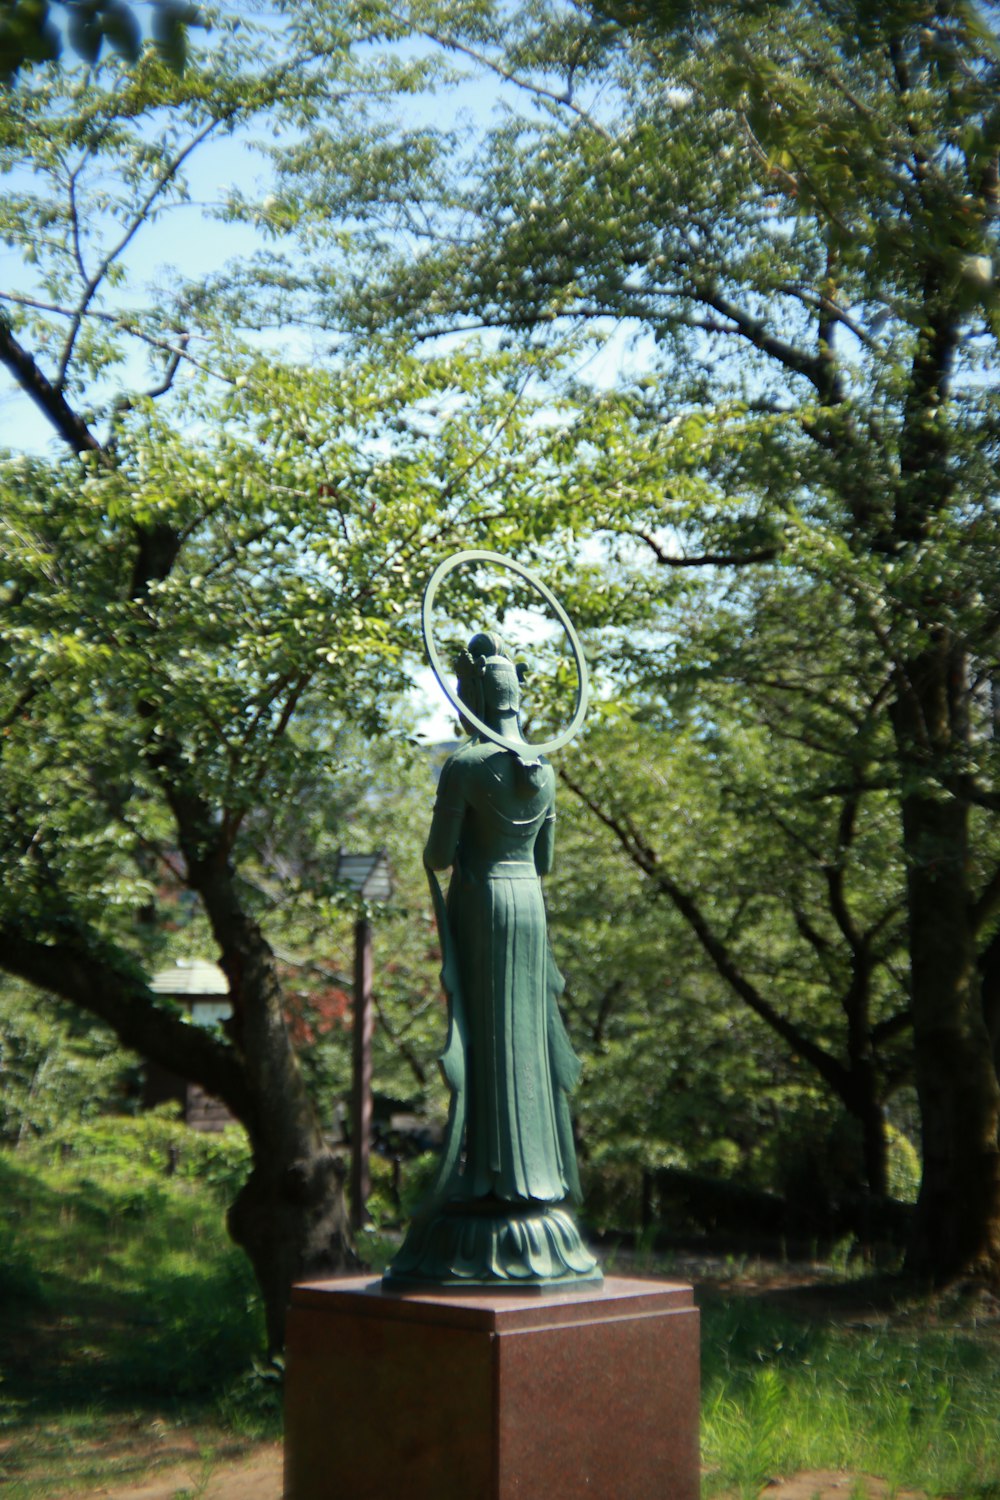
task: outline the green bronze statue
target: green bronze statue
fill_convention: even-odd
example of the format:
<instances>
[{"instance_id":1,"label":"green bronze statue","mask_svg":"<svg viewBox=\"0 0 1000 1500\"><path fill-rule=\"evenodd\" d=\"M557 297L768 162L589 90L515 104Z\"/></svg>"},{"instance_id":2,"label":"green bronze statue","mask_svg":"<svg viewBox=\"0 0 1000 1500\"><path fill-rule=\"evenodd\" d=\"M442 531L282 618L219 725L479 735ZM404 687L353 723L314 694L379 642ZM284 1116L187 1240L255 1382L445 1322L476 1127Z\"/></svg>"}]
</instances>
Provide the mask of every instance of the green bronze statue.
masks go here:
<instances>
[{"instance_id":1,"label":"green bronze statue","mask_svg":"<svg viewBox=\"0 0 1000 1500\"><path fill-rule=\"evenodd\" d=\"M509 1288L591 1286L602 1279L593 1257L583 1244L569 1204L579 1201L579 1181L568 1098L580 1073L557 1004L563 984L549 946L541 880L552 866L555 815L555 775L547 759L524 741L519 724L520 677L498 634L477 633L456 662L457 701L472 738L446 760L424 855L443 948L442 978L449 1004L449 1032L441 1066L452 1094L448 1126L436 1187L418 1213L385 1278L387 1285ZM560 608L577 659L581 682L573 733L586 707L586 676L578 641ZM547 590L516 564L489 554L473 553L449 560L447 567L464 560L490 558ZM446 902L435 873L451 867L452 873ZM439 666L430 634L425 597L425 635L436 671Z\"/></svg>"}]
</instances>

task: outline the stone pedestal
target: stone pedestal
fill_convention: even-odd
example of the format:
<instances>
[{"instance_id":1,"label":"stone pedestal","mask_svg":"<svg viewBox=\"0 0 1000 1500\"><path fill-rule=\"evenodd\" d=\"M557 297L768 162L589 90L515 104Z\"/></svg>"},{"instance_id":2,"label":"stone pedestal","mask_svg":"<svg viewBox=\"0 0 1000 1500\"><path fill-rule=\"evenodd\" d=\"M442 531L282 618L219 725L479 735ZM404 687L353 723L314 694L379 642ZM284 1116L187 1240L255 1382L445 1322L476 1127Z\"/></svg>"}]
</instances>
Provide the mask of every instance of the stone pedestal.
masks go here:
<instances>
[{"instance_id":1,"label":"stone pedestal","mask_svg":"<svg viewBox=\"0 0 1000 1500\"><path fill-rule=\"evenodd\" d=\"M473 1293L385 1292L379 1280L354 1278L306 1283L295 1288L287 1330L285 1500L581 1500L698 1500L699 1374L698 1317L688 1285L610 1277L601 1287L577 1292Z\"/></svg>"}]
</instances>

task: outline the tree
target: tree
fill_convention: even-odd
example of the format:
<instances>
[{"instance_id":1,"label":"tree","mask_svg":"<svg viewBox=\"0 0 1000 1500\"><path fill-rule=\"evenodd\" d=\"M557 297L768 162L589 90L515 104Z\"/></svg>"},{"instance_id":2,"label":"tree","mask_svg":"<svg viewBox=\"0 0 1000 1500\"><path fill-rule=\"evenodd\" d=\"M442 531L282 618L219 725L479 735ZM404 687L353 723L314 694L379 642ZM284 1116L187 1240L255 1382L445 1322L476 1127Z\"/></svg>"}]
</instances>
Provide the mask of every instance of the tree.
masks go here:
<instances>
[{"instance_id":1,"label":"tree","mask_svg":"<svg viewBox=\"0 0 1000 1500\"><path fill-rule=\"evenodd\" d=\"M10 460L5 467L3 837L5 875L0 960L5 969L100 1016L130 1046L216 1093L246 1127L254 1150L254 1171L229 1215L232 1231L251 1256L265 1297L272 1345L280 1342L286 1288L296 1274L350 1263L337 1168L323 1142L288 1034L281 978L253 875L289 794L326 784L334 811L346 798L336 778L338 723L348 719L375 734L385 727L385 708L406 682L405 647L412 642L412 577L431 548L510 530L505 498L484 467L489 400L480 369L458 410L468 370L453 358L436 365L426 360L325 375L259 361L218 411L194 406L211 433L194 446L145 409L120 426L113 464ZM151 883L161 867L199 897L234 996L234 1023L226 1039L189 1026L150 995L144 976L143 913L148 921ZM424 437L408 433L391 456L377 437L419 399L447 403L450 420ZM507 432L498 459L507 475L514 443L511 394L501 378L493 388L494 417ZM456 449L466 454L465 481L457 484Z\"/></svg>"},{"instance_id":2,"label":"tree","mask_svg":"<svg viewBox=\"0 0 1000 1500\"><path fill-rule=\"evenodd\" d=\"M404 140L390 176L384 133L376 147L383 180L406 184L405 228L422 243L419 257L385 231L400 222L398 190L371 195L361 241L383 271L357 279L348 306L358 322L405 322L425 335L484 326L515 331L534 341L575 321L627 320L656 339L659 383L647 399L648 417L669 447L671 424L699 428L704 439L654 500L623 483L593 498L592 525L638 536L667 574L692 566L797 570L848 606L854 638L879 652L887 688L879 701L884 738L858 789L891 792L898 810L906 874L910 991L924 1171L908 1264L941 1280L975 1270L1000 1275L1000 1090L996 1068L999 871L992 821L1000 797L991 701L998 624L996 499L997 413L1000 85L996 6L907 0L876 6L842 0L670 5L610 1L606 6L477 7L470 12L423 4L407 13L414 31L504 82L511 108L448 173L454 135ZM350 173L328 184L325 200L338 205L363 168L355 155ZM308 153L298 149L288 169L309 179Z\"/></svg>"},{"instance_id":3,"label":"tree","mask_svg":"<svg viewBox=\"0 0 1000 1500\"><path fill-rule=\"evenodd\" d=\"M289 517L270 526L259 480L227 468L241 445L187 452L151 407L170 393L196 328L114 306L126 250L162 207L183 193L183 165L201 143L251 112L231 72L209 68L182 85L149 56L131 76L106 63L86 80L51 73L22 86L10 100L2 149L6 173L34 172L29 189L7 194L3 234L36 270L38 289L14 283L0 328L0 359L75 457L54 465L11 460L5 464L3 836L6 888L0 954L5 969L105 1020L124 1042L221 1096L249 1131L254 1169L230 1214L231 1229L254 1263L264 1300L271 1348L281 1347L284 1292L297 1270L345 1264L351 1256L336 1167L322 1140L288 1042L272 954L239 886L234 847L256 788L277 771L286 726L310 679L304 652L288 657L289 616L271 617L272 638L251 642L245 599L229 594L224 618L210 609L214 587L250 585L263 604L265 589L253 570L263 567L273 600L281 563L290 574ZM158 861L167 861L203 902L234 992L234 1034L229 1043L188 1026L157 1002L145 983L138 912L149 912L149 881ZM142 397L113 380L128 335L137 335L160 361L155 385ZM197 629L199 565L209 570L210 645ZM25 337L56 354L53 373L46 374ZM93 408L105 393L112 420L101 437ZM252 560L255 533L271 537L270 551ZM248 655L238 668L232 651L242 639ZM253 706L240 718L240 688ZM234 391L231 362L223 386ZM229 484L245 502L231 504Z\"/></svg>"},{"instance_id":4,"label":"tree","mask_svg":"<svg viewBox=\"0 0 1000 1500\"><path fill-rule=\"evenodd\" d=\"M797 637L794 661L774 659L777 618L764 630L763 608L750 613L746 599L689 618L686 638L675 644L669 676L647 646L643 688L635 688L560 771L564 781L616 841L659 905L681 916L705 970L771 1032L771 1038L852 1116L860 1138L854 1180L879 1197L888 1194L887 1104L911 1077L908 998L899 972L904 954L902 866L890 797L864 786L865 755L872 757L873 685L838 674L830 641L822 655L808 653L806 628ZM775 614L806 627L810 605L787 585L773 603ZM856 777L837 798L829 794L825 760L839 770L847 760L847 741L853 751ZM810 702L819 672L827 677L823 702Z\"/></svg>"},{"instance_id":5,"label":"tree","mask_svg":"<svg viewBox=\"0 0 1000 1500\"><path fill-rule=\"evenodd\" d=\"M619 836L626 808L659 841L664 863L697 875L699 892L714 916L745 915L750 901L736 899L724 881L704 881L706 862L723 868L732 856L721 840L714 845L706 790L695 777L682 774L689 747L667 743L654 732L636 735L624 712L589 733L586 746L562 765L556 865L545 886L556 957L567 984L561 1000L584 1071L576 1107L585 1177L600 1188L606 1167L616 1187L664 1167L775 1186L775 1155L793 1139L816 1148L834 1110L824 1107L822 1083L787 1050L776 1050L769 1031L712 967L674 904L650 878L636 879L636 867L623 860ZM752 932L740 933L740 952L760 959L769 912L760 900ZM796 1021L823 1026L822 1005L787 986ZM638 1204L600 1205L601 1192L589 1210L600 1218L609 1207L619 1228ZM578 784L602 810L596 819L570 789ZM772 941L772 973L753 976L766 987L783 955Z\"/></svg>"},{"instance_id":6,"label":"tree","mask_svg":"<svg viewBox=\"0 0 1000 1500\"><path fill-rule=\"evenodd\" d=\"M247 124L285 88L311 88L255 36L241 43L235 32L178 79L149 55L131 73L108 60L81 77L56 71L23 79L12 97L0 144L7 179L1 232L23 258L0 324L0 362L43 413L66 453L55 460L6 455L2 467L3 686L0 690L0 967L102 1020L122 1042L221 1097L249 1134L253 1170L229 1212L230 1231L251 1257L264 1300L270 1348L281 1347L287 1290L294 1277L352 1264L339 1167L328 1149L289 1033L284 978L260 881L290 797L327 798L328 842L351 791L340 753L350 732L382 733L389 704L408 683L407 650L415 643L414 591L431 555L466 541L521 547L526 535L507 498L511 485L529 495L550 469L548 431L532 417L524 363L507 355L418 357L390 344L324 367L277 357L233 328L233 310L263 322L249 279L175 280L155 299L128 302L127 254L162 209L185 196L184 168L203 142ZM157 887L166 878L198 900L229 981L235 1015L224 1035L193 1027L149 990L147 975L157 955ZM147 386L130 351L138 343L153 354ZM329 49L343 61L346 47L339 32Z\"/></svg>"}]
</instances>

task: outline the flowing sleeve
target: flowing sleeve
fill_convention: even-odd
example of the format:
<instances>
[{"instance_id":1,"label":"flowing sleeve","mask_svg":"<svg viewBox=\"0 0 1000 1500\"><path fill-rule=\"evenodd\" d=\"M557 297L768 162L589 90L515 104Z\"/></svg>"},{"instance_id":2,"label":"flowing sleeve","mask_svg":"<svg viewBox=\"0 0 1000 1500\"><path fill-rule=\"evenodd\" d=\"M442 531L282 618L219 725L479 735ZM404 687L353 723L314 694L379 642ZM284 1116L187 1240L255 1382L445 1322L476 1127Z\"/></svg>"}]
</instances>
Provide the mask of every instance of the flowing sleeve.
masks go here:
<instances>
[{"instance_id":1,"label":"flowing sleeve","mask_svg":"<svg viewBox=\"0 0 1000 1500\"><path fill-rule=\"evenodd\" d=\"M445 1048L438 1062L451 1097L442 1151L432 1189L414 1215L404 1243L392 1263L392 1273L401 1277L420 1266L427 1246L426 1237L449 1196L461 1167L461 1150L464 1139L467 1102L466 1059L468 1048L467 1022L457 954L445 900L436 871L453 864L465 806L453 758L443 766L424 858L442 952L441 980L448 1002L449 1021Z\"/></svg>"}]
</instances>

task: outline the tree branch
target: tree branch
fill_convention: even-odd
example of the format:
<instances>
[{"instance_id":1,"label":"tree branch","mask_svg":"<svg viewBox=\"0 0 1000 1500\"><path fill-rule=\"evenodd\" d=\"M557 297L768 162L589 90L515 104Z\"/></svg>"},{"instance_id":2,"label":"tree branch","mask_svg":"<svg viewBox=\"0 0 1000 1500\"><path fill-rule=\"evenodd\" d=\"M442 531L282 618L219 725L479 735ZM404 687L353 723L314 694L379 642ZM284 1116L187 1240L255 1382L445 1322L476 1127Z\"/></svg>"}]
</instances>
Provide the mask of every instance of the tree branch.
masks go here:
<instances>
[{"instance_id":1,"label":"tree branch","mask_svg":"<svg viewBox=\"0 0 1000 1500\"><path fill-rule=\"evenodd\" d=\"M604 140L610 142L613 138L604 126L573 100L571 75L564 92L558 93L540 84L523 78L479 50L451 35L434 31L428 28L415 27L413 31L447 50L454 51L485 68L504 81L540 99L546 99L572 112Z\"/></svg>"},{"instance_id":2,"label":"tree branch","mask_svg":"<svg viewBox=\"0 0 1000 1500\"><path fill-rule=\"evenodd\" d=\"M0 315L0 359L26 394L31 398L51 423L60 437L78 454L89 452L96 453L104 466L110 467L110 459L100 442L90 431L86 423L67 403L61 391L52 384L39 368L32 355L18 342L5 318Z\"/></svg>"},{"instance_id":3,"label":"tree branch","mask_svg":"<svg viewBox=\"0 0 1000 1500\"><path fill-rule=\"evenodd\" d=\"M109 1025L123 1045L195 1082L226 1103L235 1116L245 1121L251 1109L242 1068L232 1047L160 1005L144 981L130 971L125 960L119 964L96 958L71 941L52 945L28 939L6 927L0 925L0 967L39 988L61 996Z\"/></svg>"},{"instance_id":4,"label":"tree branch","mask_svg":"<svg viewBox=\"0 0 1000 1500\"><path fill-rule=\"evenodd\" d=\"M856 817L861 793L856 785L854 791L843 798L838 823L838 856L835 862L825 864L823 870L827 886L830 909L838 928L854 956L856 962L867 954L866 939L859 930L847 901L844 880L844 857L853 841L856 824Z\"/></svg>"},{"instance_id":5,"label":"tree branch","mask_svg":"<svg viewBox=\"0 0 1000 1500\"><path fill-rule=\"evenodd\" d=\"M912 1010L907 1008L874 1024L871 1029L871 1040L876 1049L882 1043L889 1040L903 1032L912 1025Z\"/></svg>"},{"instance_id":6,"label":"tree branch","mask_svg":"<svg viewBox=\"0 0 1000 1500\"><path fill-rule=\"evenodd\" d=\"M606 1029L615 1003L624 988L624 980L619 976L608 986L600 998L597 1011L591 1031L591 1038L594 1045L600 1048L604 1043Z\"/></svg>"},{"instance_id":7,"label":"tree branch","mask_svg":"<svg viewBox=\"0 0 1000 1500\"><path fill-rule=\"evenodd\" d=\"M821 393L826 389L827 374L822 361L815 356L807 354L769 331L767 323L731 301L713 286L694 283L688 292L695 301L711 307L732 324L732 328L718 330L740 336L761 352L780 363L786 369L803 377Z\"/></svg>"},{"instance_id":8,"label":"tree branch","mask_svg":"<svg viewBox=\"0 0 1000 1500\"><path fill-rule=\"evenodd\" d=\"M686 555L679 557L670 553L650 534L639 529L634 529L631 534L644 543L653 553L658 563L664 566L678 569L692 567L715 566L745 566L775 560L780 550L777 546L759 549L745 554L704 553L693 556Z\"/></svg>"},{"instance_id":9,"label":"tree branch","mask_svg":"<svg viewBox=\"0 0 1000 1500\"><path fill-rule=\"evenodd\" d=\"M694 933L719 974L746 1005L815 1069L840 1098L846 1100L854 1095L849 1071L834 1057L807 1036L768 1001L742 972L728 948L712 929L692 895L677 884L660 864L656 852L641 837L626 819L617 817L603 804L597 802L565 769L560 769L560 779L616 837L630 859L673 903Z\"/></svg>"},{"instance_id":10,"label":"tree branch","mask_svg":"<svg viewBox=\"0 0 1000 1500\"><path fill-rule=\"evenodd\" d=\"M236 112L236 107L208 121L186 144L167 165L142 200L124 232L104 256L85 284L82 296L71 317L71 325L64 344L55 388L61 390L65 382L74 347L82 322L99 287L110 268L121 255L144 224L157 199L176 176L187 159L209 136L219 125L229 120Z\"/></svg>"},{"instance_id":11,"label":"tree branch","mask_svg":"<svg viewBox=\"0 0 1000 1500\"><path fill-rule=\"evenodd\" d=\"M233 378L225 375L193 357L189 351L191 334L186 331L175 342L159 337L140 328L131 321L135 314L125 313L113 313L91 307L85 316L111 325L118 330L173 358L179 356L194 368L218 380L231 383ZM66 318L74 317L72 310L55 303L50 303L21 294L0 291L0 301L5 301L17 306L24 307ZM157 395L157 390L148 394Z\"/></svg>"},{"instance_id":12,"label":"tree branch","mask_svg":"<svg viewBox=\"0 0 1000 1500\"><path fill-rule=\"evenodd\" d=\"M146 390L143 394L143 399L155 399L168 393L172 387L190 339L190 333L183 332L179 335L178 346L173 349L167 362L162 379L153 387ZM133 409L135 397L123 395L114 404L115 417L122 417Z\"/></svg>"},{"instance_id":13,"label":"tree branch","mask_svg":"<svg viewBox=\"0 0 1000 1500\"><path fill-rule=\"evenodd\" d=\"M427 1085L427 1071L423 1063L401 1033L395 1031L388 1019L377 993L372 992L373 1005L379 1024L390 1043L408 1065L420 1088Z\"/></svg>"}]
</instances>

